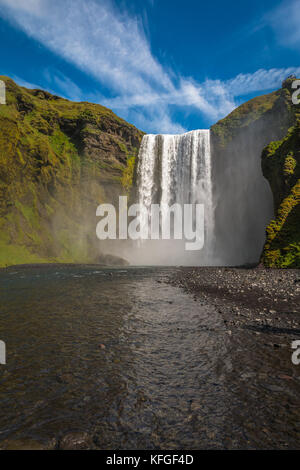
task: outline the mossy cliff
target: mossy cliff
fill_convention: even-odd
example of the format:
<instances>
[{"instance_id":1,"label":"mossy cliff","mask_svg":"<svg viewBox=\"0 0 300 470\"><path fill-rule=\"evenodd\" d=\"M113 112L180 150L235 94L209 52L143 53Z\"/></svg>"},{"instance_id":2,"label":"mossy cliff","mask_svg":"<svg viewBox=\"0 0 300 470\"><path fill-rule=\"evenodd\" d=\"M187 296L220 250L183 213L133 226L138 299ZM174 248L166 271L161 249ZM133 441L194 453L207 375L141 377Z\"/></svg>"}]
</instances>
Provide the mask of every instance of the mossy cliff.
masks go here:
<instances>
[{"instance_id":1,"label":"mossy cliff","mask_svg":"<svg viewBox=\"0 0 300 470\"><path fill-rule=\"evenodd\" d=\"M271 141L283 139L289 128L295 124L295 114L292 103L291 96L290 82L286 81L278 91L252 99L234 110L229 116L212 126L211 131L214 188L216 212L216 228L217 236L215 249L219 257L220 264L237 264L258 263L264 246L266 227L274 216L274 211L278 210L278 201L281 201L284 194L282 183L288 192L279 161L272 157L273 164L277 169L273 169L271 174L269 167L264 164L264 172L262 172L262 151ZM295 148L291 140L286 140L286 156L291 152L295 155ZM289 158L286 164L290 171L296 172L293 161ZM266 244L264 262L270 266L269 259L266 255L268 249ZM296 178L294 174L288 181L292 184Z\"/></svg>"},{"instance_id":2,"label":"mossy cliff","mask_svg":"<svg viewBox=\"0 0 300 470\"><path fill-rule=\"evenodd\" d=\"M272 189L274 198L275 218L271 220L266 231L267 236L262 256L262 260L265 265L271 267L287 267L300 268L300 105L293 105L292 109L295 124L288 131L285 137L281 140L270 143L264 150L262 156L262 165L263 173L268 180ZM292 92L290 88L291 80L289 80L284 83L290 94Z\"/></svg>"},{"instance_id":3,"label":"mossy cliff","mask_svg":"<svg viewBox=\"0 0 300 470\"><path fill-rule=\"evenodd\" d=\"M99 105L84 102L75 103L41 90L29 90L19 86L7 77L0 76L0 80L4 81L6 86L6 104L0 104L0 266L19 263L42 262L97 262L97 254L102 250L95 234L97 205L103 202L116 203L119 194L125 194L130 190L135 161L143 133L133 126L121 119L108 109Z\"/></svg>"}]
</instances>

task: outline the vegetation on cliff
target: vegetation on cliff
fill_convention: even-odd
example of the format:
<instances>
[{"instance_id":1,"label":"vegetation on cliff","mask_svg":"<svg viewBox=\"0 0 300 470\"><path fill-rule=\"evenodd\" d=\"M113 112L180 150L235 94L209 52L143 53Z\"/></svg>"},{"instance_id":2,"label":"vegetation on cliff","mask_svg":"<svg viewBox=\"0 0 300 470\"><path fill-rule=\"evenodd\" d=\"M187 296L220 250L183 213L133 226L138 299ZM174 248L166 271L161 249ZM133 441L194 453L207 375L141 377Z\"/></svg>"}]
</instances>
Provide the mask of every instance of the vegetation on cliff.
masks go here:
<instances>
[{"instance_id":1,"label":"vegetation on cliff","mask_svg":"<svg viewBox=\"0 0 300 470\"><path fill-rule=\"evenodd\" d=\"M275 217L268 226L266 231L267 235L264 250L262 256L262 260L266 266L273 267L300 267L300 112L299 105L294 105L293 110L295 125L289 129L288 133L282 140L278 141L272 142L264 149L262 157L262 169L271 186L274 198L275 213ZM285 83L287 90L291 93L290 87L291 79Z\"/></svg>"},{"instance_id":2,"label":"vegetation on cliff","mask_svg":"<svg viewBox=\"0 0 300 470\"><path fill-rule=\"evenodd\" d=\"M21 263L58 261L59 262L93 262L99 249L95 233L96 220L95 213L98 204L105 201L114 202L119 194L128 192L132 183L133 167L143 133L102 106L86 102L75 103L41 90L29 90L19 86L7 77L0 76L0 80L4 81L6 86L6 105L0 105L0 266Z\"/></svg>"},{"instance_id":3,"label":"vegetation on cliff","mask_svg":"<svg viewBox=\"0 0 300 470\"><path fill-rule=\"evenodd\" d=\"M282 139L294 122L291 98L288 88L283 87L272 93L254 98L238 107L226 117L211 127L212 169L214 186L215 208L215 225L217 234L215 251L222 264L238 265L258 263L263 249L266 227L274 213L271 188L269 184L262 174L261 163L261 155L264 147L274 140Z\"/></svg>"},{"instance_id":4,"label":"vegetation on cliff","mask_svg":"<svg viewBox=\"0 0 300 470\"><path fill-rule=\"evenodd\" d=\"M274 106L278 105L278 99L280 103L285 97L281 90L265 95L259 96L248 101L232 111L229 115L222 119L212 126L211 130L214 138L222 148L227 146L236 136L240 132L241 128L245 128L263 116L267 111L272 111Z\"/></svg>"},{"instance_id":5,"label":"vegetation on cliff","mask_svg":"<svg viewBox=\"0 0 300 470\"><path fill-rule=\"evenodd\" d=\"M244 254L248 252L248 261L253 262L257 261L263 249L262 261L266 266L279 267L299 267L299 240L300 228L299 205L299 119L298 107L292 104L292 90L291 85L296 77L291 77L284 81L282 88L272 93L257 97L241 105L211 128L213 159L213 168L216 191L221 196L216 201L216 217L217 231L221 234L219 252L227 253L229 262L235 259L235 264L244 261ZM267 237L264 248L265 230L267 223ZM271 188L274 204L271 208L272 198L269 187ZM275 218L269 223L275 213ZM263 169L263 179L261 165Z\"/></svg>"}]
</instances>

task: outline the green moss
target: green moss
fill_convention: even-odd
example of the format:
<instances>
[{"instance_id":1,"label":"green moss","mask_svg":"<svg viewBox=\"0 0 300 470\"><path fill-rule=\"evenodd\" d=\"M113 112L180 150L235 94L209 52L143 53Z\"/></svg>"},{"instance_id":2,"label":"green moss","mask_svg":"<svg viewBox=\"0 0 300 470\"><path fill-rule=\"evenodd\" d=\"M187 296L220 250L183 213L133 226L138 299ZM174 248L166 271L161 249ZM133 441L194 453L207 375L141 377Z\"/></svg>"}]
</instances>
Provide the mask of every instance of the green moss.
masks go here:
<instances>
[{"instance_id":1,"label":"green moss","mask_svg":"<svg viewBox=\"0 0 300 470\"><path fill-rule=\"evenodd\" d=\"M133 185L133 179L136 161L136 157L134 156L129 156L127 160L127 165L123 172L121 181L122 185L125 190L128 195Z\"/></svg>"},{"instance_id":2,"label":"green moss","mask_svg":"<svg viewBox=\"0 0 300 470\"><path fill-rule=\"evenodd\" d=\"M34 229L38 229L40 228L40 224L39 217L37 213L37 212L33 206L27 206L23 205L20 201L16 201L15 204L16 208L19 209L22 214L26 220L29 226Z\"/></svg>"},{"instance_id":3,"label":"green moss","mask_svg":"<svg viewBox=\"0 0 300 470\"><path fill-rule=\"evenodd\" d=\"M18 245L9 243L6 235L0 232L0 266L3 267L11 265L23 264L30 263L43 263L49 261L49 259L42 257L37 254L31 252L27 246Z\"/></svg>"},{"instance_id":4,"label":"green moss","mask_svg":"<svg viewBox=\"0 0 300 470\"><path fill-rule=\"evenodd\" d=\"M117 142L121 151L127 155L128 151L128 150L125 144L121 142L118 139Z\"/></svg>"},{"instance_id":5,"label":"green moss","mask_svg":"<svg viewBox=\"0 0 300 470\"><path fill-rule=\"evenodd\" d=\"M116 191L123 192L121 180L124 169L124 156L135 155L142 136L141 132L103 106L91 103L74 103L41 90L28 90L19 86L7 77L0 76L1 80L5 81L7 104L0 106L0 230L1 250L6 250L7 254L1 253L0 265L44 261L71 261L84 262L90 261L100 252L93 235L96 227L95 211L99 201L111 202Z\"/></svg>"},{"instance_id":6,"label":"green moss","mask_svg":"<svg viewBox=\"0 0 300 470\"><path fill-rule=\"evenodd\" d=\"M289 176L294 174L297 164L297 162L295 158L293 157L293 153L291 152L292 153L288 154L285 160L284 165L283 171L285 176Z\"/></svg>"},{"instance_id":7,"label":"green moss","mask_svg":"<svg viewBox=\"0 0 300 470\"><path fill-rule=\"evenodd\" d=\"M237 108L225 118L219 121L211 127L211 131L214 137L218 142L221 147L225 147L233 139L237 132L239 132L242 127L245 127L254 122L267 113L267 112L272 110L283 94L284 91L280 90L269 94L257 97L243 104Z\"/></svg>"},{"instance_id":8,"label":"green moss","mask_svg":"<svg viewBox=\"0 0 300 470\"><path fill-rule=\"evenodd\" d=\"M272 143L264 149L262 157L262 164L263 172L270 184L274 197L276 217L271 221L266 230L266 242L262 256L262 260L266 266L273 267L280 267L285 268L287 267L300 268L300 125L298 122L294 127L290 129L286 137L278 142Z\"/></svg>"}]
</instances>

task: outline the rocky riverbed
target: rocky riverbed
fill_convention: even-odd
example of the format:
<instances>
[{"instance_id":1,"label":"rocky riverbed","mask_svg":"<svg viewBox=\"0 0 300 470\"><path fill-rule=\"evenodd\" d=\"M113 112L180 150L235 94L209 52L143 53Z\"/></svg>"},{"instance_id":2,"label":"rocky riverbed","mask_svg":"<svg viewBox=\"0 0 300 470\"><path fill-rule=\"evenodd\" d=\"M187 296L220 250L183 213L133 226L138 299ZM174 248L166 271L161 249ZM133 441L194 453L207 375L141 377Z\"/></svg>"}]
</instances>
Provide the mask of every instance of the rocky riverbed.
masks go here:
<instances>
[{"instance_id":1,"label":"rocky riverbed","mask_svg":"<svg viewBox=\"0 0 300 470\"><path fill-rule=\"evenodd\" d=\"M281 338L300 337L300 270L267 269L261 268L250 269L226 268L202 268L181 268L170 280L171 284L175 285L194 295L194 300L213 302L218 311L222 315L224 324L229 331L239 328L247 329L259 335L266 334Z\"/></svg>"}]
</instances>

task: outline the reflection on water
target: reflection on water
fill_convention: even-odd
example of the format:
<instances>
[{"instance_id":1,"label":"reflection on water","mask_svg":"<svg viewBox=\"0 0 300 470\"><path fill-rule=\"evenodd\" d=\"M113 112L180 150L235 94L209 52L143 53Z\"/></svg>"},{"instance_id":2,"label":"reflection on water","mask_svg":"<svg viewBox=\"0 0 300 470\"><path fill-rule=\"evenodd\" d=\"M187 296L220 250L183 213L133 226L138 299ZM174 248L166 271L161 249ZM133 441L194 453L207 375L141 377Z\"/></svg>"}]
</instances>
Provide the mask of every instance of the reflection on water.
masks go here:
<instances>
[{"instance_id":1,"label":"reflection on water","mask_svg":"<svg viewBox=\"0 0 300 470\"><path fill-rule=\"evenodd\" d=\"M262 360L262 352L246 344L246 337L241 337L239 344L234 344L225 330L223 321L213 306L196 301L179 289L164 282L172 270L145 268L100 269L95 267L55 267L16 268L0 273L0 337L7 344L7 366L0 366L0 440L25 438L43 441L54 437L58 439L68 431L88 431L97 447L108 449L178 449L272 447L277 440L279 446L297 446L297 424L299 420L297 401L297 389L290 388L284 400L258 384L249 371L259 366L262 374L264 366L272 370L274 358L265 356ZM249 417L249 407L258 402L257 411ZM246 380L241 368L247 370ZM270 427L271 415L275 423ZM262 427L267 432L260 434Z\"/></svg>"}]
</instances>

